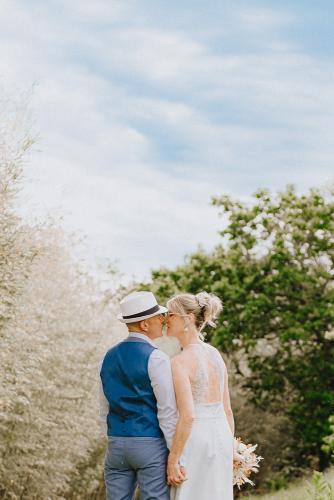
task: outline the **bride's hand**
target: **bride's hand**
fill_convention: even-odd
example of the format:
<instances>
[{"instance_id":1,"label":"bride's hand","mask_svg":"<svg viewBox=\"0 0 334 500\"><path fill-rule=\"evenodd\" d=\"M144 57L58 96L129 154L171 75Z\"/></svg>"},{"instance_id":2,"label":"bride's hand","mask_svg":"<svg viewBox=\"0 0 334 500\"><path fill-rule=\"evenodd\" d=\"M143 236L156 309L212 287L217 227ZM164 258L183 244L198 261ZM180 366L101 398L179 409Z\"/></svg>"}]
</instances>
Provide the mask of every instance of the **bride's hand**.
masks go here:
<instances>
[{"instance_id":1,"label":"bride's hand","mask_svg":"<svg viewBox=\"0 0 334 500\"><path fill-rule=\"evenodd\" d=\"M168 485L175 486L179 486L183 481L187 479L186 476L186 472L184 467L180 467L179 463L174 461L168 461L167 470L167 481Z\"/></svg>"}]
</instances>

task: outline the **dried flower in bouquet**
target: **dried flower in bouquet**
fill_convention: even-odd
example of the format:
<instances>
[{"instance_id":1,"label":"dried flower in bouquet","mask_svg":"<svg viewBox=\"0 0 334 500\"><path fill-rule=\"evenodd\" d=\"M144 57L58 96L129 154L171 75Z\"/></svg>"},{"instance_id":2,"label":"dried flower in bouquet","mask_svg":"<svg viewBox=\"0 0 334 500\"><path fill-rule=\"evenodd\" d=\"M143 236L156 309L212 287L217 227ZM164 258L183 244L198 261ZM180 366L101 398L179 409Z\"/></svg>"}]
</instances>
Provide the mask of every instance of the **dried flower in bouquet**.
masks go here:
<instances>
[{"instance_id":1,"label":"dried flower in bouquet","mask_svg":"<svg viewBox=\"0 0 334 500\"><path fill-rule=\"evenodd\" d=\"M259 469L259 462L264 458L257 455L254 452L258 445L246 444L242 443L241 438L234 438L234 452L233 475L233 484L238 486L239 490L243 484L248 483L254 486L254 484L249 478L252 472L257 473Z\"/></svg>"}]
</instances>

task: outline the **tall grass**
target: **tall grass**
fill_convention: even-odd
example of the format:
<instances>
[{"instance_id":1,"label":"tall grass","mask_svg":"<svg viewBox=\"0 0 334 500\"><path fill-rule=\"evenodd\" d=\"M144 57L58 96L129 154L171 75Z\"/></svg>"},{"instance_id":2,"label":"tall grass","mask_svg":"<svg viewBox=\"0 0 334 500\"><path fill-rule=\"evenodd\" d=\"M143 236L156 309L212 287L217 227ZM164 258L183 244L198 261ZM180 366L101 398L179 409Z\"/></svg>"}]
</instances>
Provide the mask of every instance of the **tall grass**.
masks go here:
<instances>
[{"instance_id":1,"label":"tall grass","mask_svg":"<svg viewBox=\"0 0 334 500\"><path fill-rule=\"evenodd\" d=\"M284 489L280 489L278 492L262 495L249 495L241 497L250 500L334 500L334 468L328 470L323 474L315 472L312 477L301 479L294 482L288 487Z\"/></svg>"}]
</instances>

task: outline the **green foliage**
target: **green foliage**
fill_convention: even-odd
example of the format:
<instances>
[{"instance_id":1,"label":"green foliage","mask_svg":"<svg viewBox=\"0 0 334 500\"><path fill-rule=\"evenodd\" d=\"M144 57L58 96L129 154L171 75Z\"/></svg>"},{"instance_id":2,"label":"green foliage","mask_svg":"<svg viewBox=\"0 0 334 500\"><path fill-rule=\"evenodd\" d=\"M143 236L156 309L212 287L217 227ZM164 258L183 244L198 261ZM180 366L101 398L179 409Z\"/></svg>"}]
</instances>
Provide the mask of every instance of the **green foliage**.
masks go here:
<instances>
[{"instance_id":1,"label":"green foliage","mask_svg":"<svg viewBox=\"0 0 334 500\"><path fill-rule=\"evenodd\" d=\"M322 446L323 451L326 453L331 455L332 459L334 459L334 415L329 416L329 421L330 433L326 436L325 436L323 440L324 444Z\"/></svg>"},{"instance_id":2,"label":"green foliage","mask_svg":"<svg viewBox=\"0 0 334 500\"><path fill-rule=\"evenodd\" d=\"M208 338L226 353L233 357L237 371L252 395L252 402L261 408L280 412L289 417L294 427L294 441L290 449L297 466L315 465L313 456L317 456L321 467L329 462L321 448L322 440L329 432L328 417L333 413L334 399L333 327L334 323L334 204L333 193L326 194L314 188L308 194L298 195L291 185L286 190L275 195L263 189L254 194L254 203L247 205L223 195L212 202L228 220L227 226L221 231L222 243L210 254L200 250L186 259L185 264L173 270L162 269L152 272L153 287L161 301L179 291L197 292L207 290L217 294L223 301L225 308L216 331L208 331Z\"/></svg>"},{"instance_id":3,"label":"green foliage","mask_svg":"<svg viewBox=\"0 0 334 500\"><path fill-rule=\"evenodd\" d=\"M286 477L282 476L277 476L279 477L273 477L266 481L266 486L268 490L272 492L277 491L284 489L288 487L288 480Z\"/></svg>"},{"instance_id":4,"label":"green foliage","mask_svg":"<svg viewBox=\"0 0 334 500\"><path fill-rule=\"evenodd\" d=\"M308 489L307 493L310 500L334 500L334 490L328 481L324 477L322 473L315 470L312 477L312 482Z\"/></svg>"},{"instance_id":5,"label":"green foliage","mask_svg":"<svg viewBox=\"0 0 334 500\"><path fill-rule=\"evenodd\" d=\"M306 477L298 480L291 481L287 486L283 485L283 488L278 490L277 492L273 492L262 495L254 495L246 496L244 497L250 500L332 500L334 484L334 469L329 469L324 473L322 473L315 471L310 480Z\"/></svg>"}]
</instances>

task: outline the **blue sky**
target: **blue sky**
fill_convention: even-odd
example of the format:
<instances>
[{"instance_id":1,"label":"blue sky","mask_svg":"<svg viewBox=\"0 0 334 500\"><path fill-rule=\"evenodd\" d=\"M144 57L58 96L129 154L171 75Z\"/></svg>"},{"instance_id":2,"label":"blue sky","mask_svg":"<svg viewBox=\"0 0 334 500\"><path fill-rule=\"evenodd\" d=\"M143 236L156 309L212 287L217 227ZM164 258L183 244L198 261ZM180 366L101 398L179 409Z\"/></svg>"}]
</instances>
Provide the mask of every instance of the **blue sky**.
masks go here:
<instances>
[{"instance_id":1,"label":"blue sky","mask_svg":"<svg viewBox=\"0 0 334 500\"><path fill-rule=\"evenodd\" d=\"M331 2L215 1L104 0L38 1L2 0L0 23L0 77L3 87L10 92L35 86L32 102L40 138L38 148L26 168L27 178L23 195L24 213L42 218L47 214L64 215L65 228L87 235L85 251L90 262L118 261L119 268L127 276L143 277L155 266L177 264L200 243L210 250L218 240L217 232L222 223L210 202L211 196L226 193L246 199L260 186L280 190L288 183L295 183L299 191L333 182L334 75L332 30L334 9Z\"/></svg>"}]
</instances>

